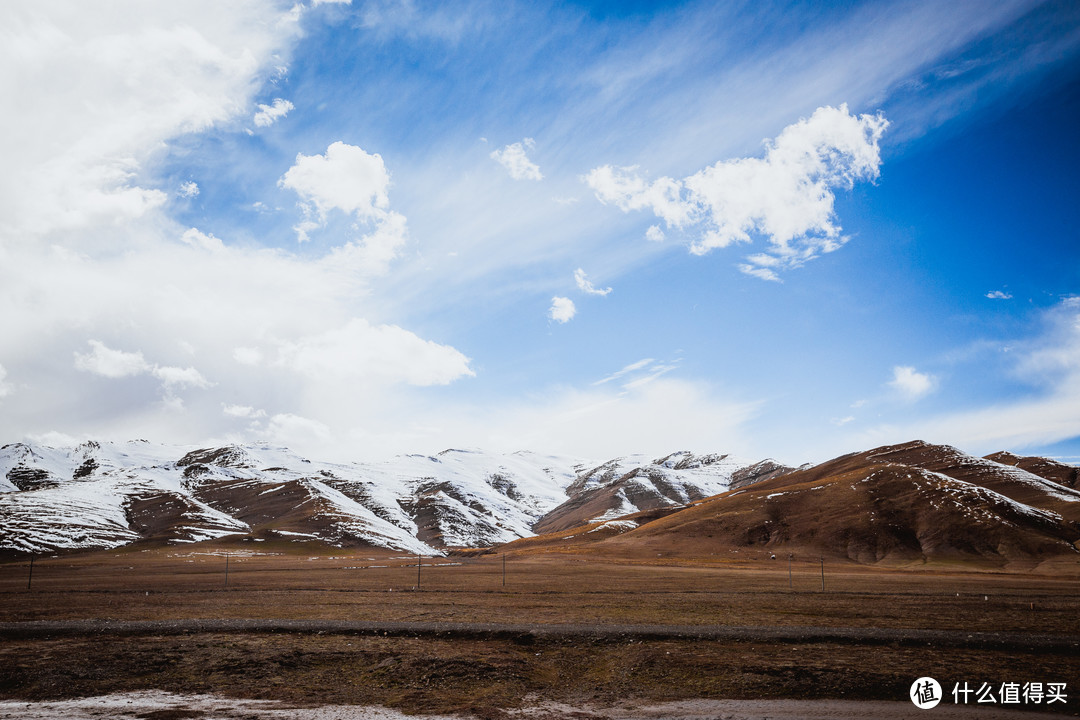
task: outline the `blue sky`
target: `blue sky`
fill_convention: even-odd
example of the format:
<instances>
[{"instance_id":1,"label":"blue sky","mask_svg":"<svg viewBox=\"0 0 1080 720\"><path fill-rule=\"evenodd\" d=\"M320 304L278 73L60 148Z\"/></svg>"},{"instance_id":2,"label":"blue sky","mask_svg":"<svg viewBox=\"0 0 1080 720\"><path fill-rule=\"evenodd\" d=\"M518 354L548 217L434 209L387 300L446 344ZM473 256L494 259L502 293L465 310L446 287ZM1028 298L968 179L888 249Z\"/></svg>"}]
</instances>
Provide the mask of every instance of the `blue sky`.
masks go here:
<instances>
[{"instance_id":1,"label":"blue sky","mask_svg":"<svg viewBox=\"0 0 1080 720\"><path fill-rule=\"evenodd\" d=\"M60 445L90 437L188 443L268 440L324 457L363 458L456 446L553 451L600 459L626 452L716 451L802 462L916 437L980 453L1002 449L1080 459L1080 141L1080 9L1068 2L669 3L333 2L290 4L244 0L224 9L207 2L89 8L77 3L11 3L2 10L5 156L0 250L0 427L7 441L27 438Z\"/></svg>"}]
</instances>

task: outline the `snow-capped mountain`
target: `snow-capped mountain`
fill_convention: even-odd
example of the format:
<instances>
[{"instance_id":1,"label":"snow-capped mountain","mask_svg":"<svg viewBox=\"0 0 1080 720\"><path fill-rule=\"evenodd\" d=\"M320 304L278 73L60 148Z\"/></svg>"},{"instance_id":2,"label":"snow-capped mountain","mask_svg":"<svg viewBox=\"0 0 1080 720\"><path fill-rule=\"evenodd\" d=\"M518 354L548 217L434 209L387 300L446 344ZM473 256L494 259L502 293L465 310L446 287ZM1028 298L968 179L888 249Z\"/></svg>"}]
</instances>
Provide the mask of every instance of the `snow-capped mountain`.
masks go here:
<instances>
[{"instance_id":1,"label":"snow-capped mountain","mask_svg":"<svg viewBox=\"0 0 1080 720\"><path fill-rule=\"evenodd\" d=\"M112 547L142 540L193 542L235 534L320 540L341 545L366 544L433 555L449 545L481 546L507 541L530 533L530 525L565 498L564 489L577 478L575 460L527 453L500 455L450 450L435 457L405 456L384 463L346 464L312 462L284 448L259 444L205 449L163 446L139 441L119 444L89 442L67 450L13 443L0 449L0 548L27 551Z\"/></svg>"},{"instance_id":2,"label":"snow-capped mountain","mask_svg":"<svg viewBox=\"0 0 1080 720\"><path fill-rule=\"evenodd\" d=\"M541 522L557 509L554 522L587 522L659 506L683 504L726 490L733 473L750 465L727 456L678 453L654 461L644 456L629 456L598 465L570 458L527 452L496 454L470 450L448 450L434 456L408 455L377 463L328 463L311 461L283 448L263 444L209 448L165 446L137 441L125 443L85 443L73 448L49 448L20 443L0 447L0 549L35 552L118 546L141 541L193 542L235 535L321 541L341 545L370 545L434 555L450 547L485 547L533 535Z\"/></svg>"},{"instance_id":3,"label":"snow-capped mountain","mask_svg":"<svg viewBox=\"0 0 1080 720\"><path fill-rule=\"evenodd\" d=\"M755 463L729 455L710 454L698 456L686 450L653 460L641 455L634 455L609 461L581 473L568 489L569 499L549 512L532 528L539 533L556 532L589 523L613 519L641 511L667 507L678 507L729 490L734 478L764 464L778 476L784 471L794 471L771 461Z\"/></svg>"}]
</instances>

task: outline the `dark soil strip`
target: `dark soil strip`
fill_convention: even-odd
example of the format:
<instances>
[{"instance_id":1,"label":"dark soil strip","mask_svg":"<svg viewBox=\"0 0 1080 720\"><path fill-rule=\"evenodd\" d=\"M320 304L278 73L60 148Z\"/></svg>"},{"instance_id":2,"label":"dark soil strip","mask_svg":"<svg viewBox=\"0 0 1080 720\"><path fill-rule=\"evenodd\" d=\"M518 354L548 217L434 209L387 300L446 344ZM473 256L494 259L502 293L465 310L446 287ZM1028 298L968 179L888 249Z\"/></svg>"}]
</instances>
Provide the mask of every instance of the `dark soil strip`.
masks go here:
<instances>
[{"instance_id":1,"label":"dark soil strip","mask_svg":"<svg viewBox=\"0 0 1080 720\"><path fill-rule=\"evenodd\" d=\"M524 645L537 639L583 639L615 642L683 639L754 643L810 644L819 643L1024 651L1080 655L1080 635L1055 635L1012 632L970 632L941 630L795 626L753 627L666 625L508 624L449 622L384 622L266 619L187 619L147 621L113 621L91 620L0 623L0 639L45 639L59 637L99 636L176 635L203 633L282 633L457 638L483 640L508 639Z\"/></svg>"}]
</instances>

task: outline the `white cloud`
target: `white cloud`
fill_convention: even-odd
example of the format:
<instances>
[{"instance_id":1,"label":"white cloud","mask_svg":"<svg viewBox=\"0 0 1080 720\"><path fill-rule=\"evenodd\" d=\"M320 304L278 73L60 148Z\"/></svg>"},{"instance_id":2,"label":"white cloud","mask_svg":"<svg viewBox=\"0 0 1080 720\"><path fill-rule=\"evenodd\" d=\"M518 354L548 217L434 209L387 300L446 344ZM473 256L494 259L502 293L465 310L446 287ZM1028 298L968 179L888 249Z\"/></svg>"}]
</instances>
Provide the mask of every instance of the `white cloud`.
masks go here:
<instances>
[{"instance_id":1,"label":"white cloud","mask_svg":"<svg viewBox=\"0 0 1080 720\"><path fill-rule=\"evenodd\" d=\"M298 12L257 0L239 0L224 5L206 0L159 4L119 0L100 7L82 3L0 4L0 94L15 112L0 112L0 136L6 162L0 177L0 337L4 337L0 432L12 437L38 436L124 440L138 436L185 444L231 436L244 424L239 441L272 437L303 450L304 443L330 442L383 426L388 408L415 406L426 389L473 375L469 359L447 342L430 342L396 318L424 316L399 299L414 286L406 276L405 290L373 292L372 276L386 271L407 236L405 217L390 208L390 173L379 155L337 142L318 155L299 154L280 187L297 193L314 231L340 211L351 235L295 253L216 229L217 235L174 222L168 200L193 196L199 185L185 175L174 181L171 163L199 165L206 148L198 134L209 129L225 135L251 124L253 100L287 63L291 44L299 35ZM277 212L272 197L237 199L265 213ZM345 445L334 449L338 458L373 450ZM239 408L253 408L239 424ZM144 396L156 384L157 398ZM237 167L244 173L265 168Z\"/></svg>"},{"instance_id":2,"label":"white cloud","mask_svg":"<svg viewBox=\"0 0 1080 720\"><path fill-rule=\"evenodd\" d=\"M652 242L658 242L656 243L664 242L665 238L665 234L659 225L651 225L647 230L645 234L646 239Z\"/></svg>"},{"instance_id":3,"label":"white cloud","mask_svg":"<svg viewBox=\"0 0 1080 720\"><path fill-rule=\"evenodd\" d=\"M152 375L162 381L165 388L170 390L175 387L193 387L206 388L212 384L204 378L195 368L189 367L185 368L166 366L156 366L151 371Z\"/></svg>"},{"instance_id":4,"label":"white cloud","mask_svg":"<svg viewBox=\"0 0 1080 720\"><path fill-rule=\"evenodd\" d=\"M574 273L575 281L579 289L583 292L590 295L605 296L612 292L612 288L598 289L587 279L587 275L583 269L579 268Z\"/></svg>"},{"instance_id":5,"label":"white cloud","mask_svg":"<svg viewBox=\"0 0 1080 720\"><path fill-rule=\"evenodd\" d=\"M526 153L526 148L531 149L535 147L535 141L531 138L526 138L521 142L513 143L491 153L490 156L506 168L512 178L518 180L541 180L543 177L538 166L530 161Z\"/></svg>"},{"instance_id":6,"label":"white cloud","mask_svg":"<svg viewBox=\"0 0 1080 720\"><path fill-rule=\"evenodd\" d=\"M893 379L887 384L896 390L906 399L913 400L920 398L928 394L934 387L934 378L927 374L918 372L913 366L895 366L893 370Z\"/></svg>"},{"instance_id":7,"label":"white cloud","mask_svg":"<svg viewBox=\"0 0 1080 720\"><path fill-rule=\"evenodd\" d=\"M749 274L769 280L778 280L777 269L794 268L821 254L835 250L845 242L835 220L833 191L837 188L851 189L856 181L877 179L881 162L878 143L888 123L882 115L851 115L846 106L818 108L810 117L788 126L773 140L766 142L765 158L743 158L721 161L680 181L665 176L649 183L633 168L597 167L583 178L601 202L614 204L624 211L649 208L670 227L700 226L701 233L689 250L698 255L736 243L751 243L755 235L763 237L768 245L764 252L749 256L740 269Z\"/></svg>"},{"instance_id":8,"label":"white cloud","mask_svg":"<svg viewBox=\"0 0 1080 720\"><path fill-rule=\"evenodd\" d=\"M576 315L576 309L574 303L569 298L556 296L552 298L552 304L548 312L549 318L564 325Z\"/></svg>"},{"instance_id":9,"label":"white cloud","mask_svg":"<svg viewBox=\"0 0 1080 720\"><path fill-rule=\"evenodd\" d=\"M228 416L233 417L251 419L257 419L265 417L267 413L263 410L254 408L250 406L231 404L223 404L222 409L223 413Z\"/></svg>"},{"instance_id":10,"label":"white cloud","mask_svg":"<svg viewBox=\"0 0 1080 720\"><path fill-rule=\"evenodd\" d=\"M249 101L262 68L296 36L298 25L287 10L248 0L223 5L209 0L180 3L148 3L120 0L101 7L78 3L0 3L0 27L4 28L0 54L0 92L9 111L0 114L0 137L4 138L4 171L0 175L0 232L25 242L55 230L101 228L146 217L166 202L166 194L148 184L143 171L168 138L199 131L235 116ZM93 237L83 232L83 245Z\"/></svg>"},{"instance_id":11,"label":"white cloud","mask_svg":"<svg viewBox=\"0 0 1080 720\"><path fill-rule=\"evenodd\" d=\"M775 282L783 282L778 274L773 270L767 267L762 267L744 263L737 264L739 270L745 274L753 276L763 280Z\"/></svg>"},{"instance_id":12,"label":"white cloud","mask_svg":"<svg viewBox=\"0 0 1080 720\"><path fill-rule=\"evenodd\" d=\"M3 365L0 365L0 399L10 394L13 389L11 385L5 381L7 376L7 372Z\"/></svg>"},{"instance_id":13,"label":"white cloud","mask_svg":"<svg viewBox=\"0 0 1080 720\"><path fill-rule=\"evenodd\" d=\"M270 126L280 119L286 116L288 112L294 109L294 105L290 101L280 98L276 98L271 105L259 104L258 106L259 110L253 117L254 124L259 127L266 127Z\"/></svg>"},{"instance_id":14,"label":"white cloud","mask_svg":"<svg viewBox=\"0 0 1080 720\"><path fill-rule=\"evenodd\" d=\"M404 244L407 233L405 217L389 209L388 191L390 176L380 154L369 154L361 148L338 141L330 145L324 155L307 156L298 153L295 164L277 182L280 187L294 190L301 198L306 219L294 226L299 242L307 242L310 232L326 225L328 213L336 209L351 215L361 221L375 223L374 231L359 242L353 242L336 249L338 261L344 252L355 270L357 261L368 264L367 270L376 274L385 271L387 264L397 253L398 248Z\"/></svg>"},{"instance_id":15,"label":"white cloud","mask_svg":"<svg viewBox=\"0 0 1080 720\"><path fill-rule=\"evenodd\" d=\"M646 358L627 365L615 372L593 383L594 386L604 384L652 365L656 361L652 358Z\"/></svg>"},{"instance_id":16,"label":"white cloud","mask_svg":"<svg viewBox=\"0 0 1080 720\"><path fill-rule=\"evenodd\" d=\"M75 352L74 357L74 367L78 370L114 379L150 374L162 382L162 386L170 397L174 388L191 387L206 388L212 386L197 369L190 367L185 368L154 365L146 361L141 351L131 352L111 349L98 340L88 340L91 351L85 354Z\"/></svg>"},{"instance_id":17,"label":"white cloud","mask_svg":"<svg viewBox=\"0 0 1080 720\"><path fill-rule=\"evenodd\" d=\"M393 325L372 325L362 319L353 319L345 325L319 334L284 343L278 349L276 364L310 377L363 381L400 382L418 386L445 385L459 378L476 374L469 368L469 359L454 348L425 340L408 331Z\"/></svg>"},{"instance_id":18,"label":"white cloud","mask_svg":"<svg viewBox=\"0 0 1080 720\"><path fill-rule=\"evenodd\" d=\"M992 299L1012 299L1013 296L1010 294L1000 290L994 290L986 293L985 297Z\"/></svg>"},{"instance_id":19,"label":"white cloud","mask_svg":"<svg viewBox=\"0 0 1080 720\"><path fill-rule=\"evenodd\" d=\"M649 184L638 173L638 167L615 167L606 165L594 169L581 179L593 190L600 201L606 204L614 204L624 212L651 208L656 216L664 220L669 227L681 227L695 221L700 209L696 203L682 197L683 184L671 178L663 177Z\"/></svg>"},{"instance_id":20,"label":"white cloud","mask_svg":"<svg viewBox=\"0 0 1080 720\"><path fill-rule=\"evenodd\" d=\"M224 252L225 247L220 239L211 234L206 234L194 228L191 228L184 232L180 239L184 243L196 248L207 251L211 253L219 253Z\"/></svg>"},{"instance_id":21,"label":"white cloud","mask_svg":"<svg viewBox=\"0 0 1080 720\"><path fill-rule=\"evenodd\" d=\"M75 353L74 365L76 369L114 379L139 375L151 371L152 367L145 359L141 352L128 352L110 349L102 342L95 340L88 340L92 352L85 354Z\"/></svg>"},{"instance_id":22,"label":"white cloud","mask_svg":"<svg viewBox=\"0 0 1080 720\"><path fill-rule=\"evenodd\" d=\"M299 152L294 164L279 181L279 186L294 190L304 202L312 204L323 219L330 210L337 209L364 219L378 219L383 217L389 207L388 189L390 178L381 156L365 152L362 148L338 141L331 144L324 155L307 156Z\"/></svg>"}]
</instances>

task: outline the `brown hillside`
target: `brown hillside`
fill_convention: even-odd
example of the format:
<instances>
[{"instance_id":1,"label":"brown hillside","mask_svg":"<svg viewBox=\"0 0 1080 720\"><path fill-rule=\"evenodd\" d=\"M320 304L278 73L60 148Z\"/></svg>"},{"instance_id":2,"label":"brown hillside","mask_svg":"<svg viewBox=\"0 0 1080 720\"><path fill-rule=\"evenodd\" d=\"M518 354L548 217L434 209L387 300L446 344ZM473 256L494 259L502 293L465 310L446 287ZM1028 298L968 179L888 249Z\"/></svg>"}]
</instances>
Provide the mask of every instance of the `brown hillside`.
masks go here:
<instances>
[{"instance_id":1,"label":"brown hillside","mask_svg":"<svg viewBox=\"0 0 1080 720\"><path fill-rule=\"evenodd\" d=\"M1014 561L1037 562L1046 557L1077 552L1080 526L1074 519L1078 503L1068 501L1075 492L994 462L968 456L952 448L915 442L845 456L821 465L725 493L629 530L609 521L604 528L591 526L525 542L532 549L578 549L630 557L738 558L751 554L819 554L867 563L903 564L912 562L970 560L999 565Z\"/></svg>"},{"instance_id":2,"label":"brown hillside","mask_svg":"<svg viewBox=\"0 0 1080 720\"><path fill-rule=\"evenodd\" d=\"M1019 456L1007 451L1002 451L985 456L986 459L1003 464L1017 467L1046 479L1076 489L1080 480L1080 468L1042 457L1032 456Z\"/></svg>"}]
</instances>

